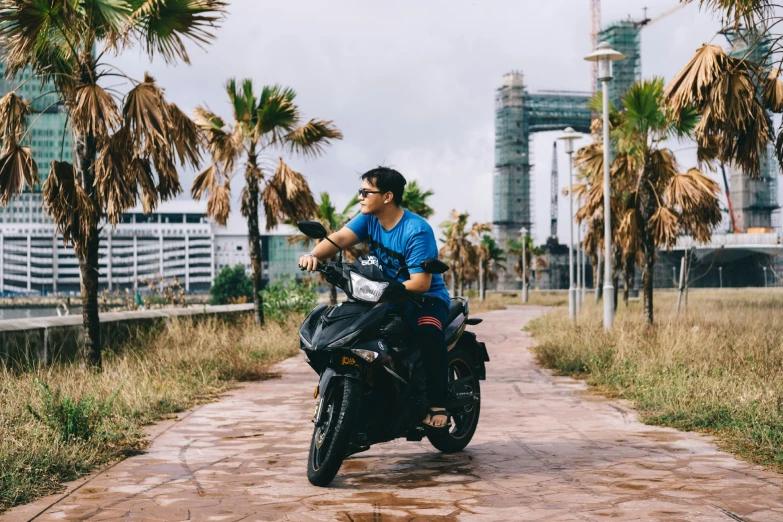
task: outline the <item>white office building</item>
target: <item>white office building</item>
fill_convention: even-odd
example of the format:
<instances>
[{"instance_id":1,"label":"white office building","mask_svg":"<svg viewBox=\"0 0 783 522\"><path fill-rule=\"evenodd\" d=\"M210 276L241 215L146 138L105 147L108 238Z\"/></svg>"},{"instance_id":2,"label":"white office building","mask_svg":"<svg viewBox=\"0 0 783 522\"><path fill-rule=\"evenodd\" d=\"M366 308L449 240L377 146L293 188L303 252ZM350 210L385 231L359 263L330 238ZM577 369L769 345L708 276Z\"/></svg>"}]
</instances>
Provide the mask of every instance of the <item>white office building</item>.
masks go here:
<instances>
[{"instance_id":1,"label":"white office building","mask_svg":"<svg viewBox=\"0 0 783 522\"><path fill-rule=\"evenodd\" d=\"M207 292L217 272L225 266L243 265L249 274L251 267L246 234L232 233L208 221L204 214L205 203L183 200L162 203L154 214L146 215L139 209L128 212L114 229L107 225L101 231L99 285L109 290L145 287L148 281L164 280L169 283L177 279L188 292ZM0 293L67 293L80 291L80 270L73 246L64 245L50 218L40 211L40 194L25 194L0 212ZM296 275L295 259L308 248L300 245L287 245L287 230L283 234L261 236L265 278L275 279L286 274Z\"/></svg>"}]
</instances>

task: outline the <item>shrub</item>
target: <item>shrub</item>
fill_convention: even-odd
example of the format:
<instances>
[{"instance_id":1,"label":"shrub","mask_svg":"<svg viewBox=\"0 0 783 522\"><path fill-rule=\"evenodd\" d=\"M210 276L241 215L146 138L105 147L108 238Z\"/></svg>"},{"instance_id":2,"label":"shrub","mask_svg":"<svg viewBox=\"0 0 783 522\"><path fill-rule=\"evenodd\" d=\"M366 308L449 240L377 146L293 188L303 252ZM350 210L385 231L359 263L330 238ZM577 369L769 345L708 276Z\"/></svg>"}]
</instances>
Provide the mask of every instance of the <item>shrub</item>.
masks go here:
<instances>
[{"instance_id":1,"label":"shrub","mask_svg":"<svg viewBox=\"0 0 783 522\"><path fill-rule=\"evenodd\" d=\"M265 314L278 322L293 314L308 314L317 304L316 282L312 279L303 279L300 283L292 278L284 278L269 286L261 292L263 298Z\"/></svg>"},{"instance_id":2,"label":"shrub","mask_svg":"<svg viewBox=\"0 0 783 522\"><path fill-rule=\"evenodd\" d=\"M253 291L252 282L245 272L244 266L239 264L232 268L226 265L216 277L210 290L211 297L210 304L217 305L232 302L237 302L238 298L244 297L247 299L253 297Z\"/></svg>"}]
</instances>

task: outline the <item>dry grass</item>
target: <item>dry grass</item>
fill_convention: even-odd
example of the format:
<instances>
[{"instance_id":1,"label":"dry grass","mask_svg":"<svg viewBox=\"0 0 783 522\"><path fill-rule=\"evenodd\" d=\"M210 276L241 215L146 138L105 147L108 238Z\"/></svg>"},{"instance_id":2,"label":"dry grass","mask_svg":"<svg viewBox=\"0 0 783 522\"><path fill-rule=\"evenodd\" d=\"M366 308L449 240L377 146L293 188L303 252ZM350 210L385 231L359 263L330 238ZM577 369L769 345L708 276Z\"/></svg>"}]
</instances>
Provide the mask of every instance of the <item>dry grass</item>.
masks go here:
<instances>
[{"instance_id":1,"label":"dry grass","mask_svg":"<svg viewBox=\"0 0 783 522\"><path fill-rule=\"evenodd\" d=\"M548 306L566 306L568 301L568 296L567 292L559 291L549 291L529 290L528 303L522 303L521 298L521 293L507 292L502 293L492 292L488 292L484 302L479 301L478 297L475 292L467 292L468 297L470 297L470 308L471 314L481 313L495 310L506 309L508 305Z\"/></svg>"},{"instance_id":2,"label":"dry grass","mask_svg":"<svg viewBox=\"0 0 783 522\"><path fill-rule=\"evenodd\" d=\"M71 480L108 461L141 450L145 445L142 427L199 403L211 400L240 381L265 378L268 365L296 353L298 342L296 330L302 318L295 316L281 324L269 323L262 329L254 327L250 316L232 324L212 319L207 321L175 320L163 331L152 333L115 353L105 354L103 373L86 371L76 366L52 366L21 373L0 370L0 511L57 490L63 481Z\"/></svg>"},{"instance_id":3,"label":"dry grass","mask_svg":"<svg viewBox=\"0 0 783 522\"><path fill-rule=\"evenodd\" d=\"M535 321L528 327L540 343L535 349L542 364L560 373L584 378L603 392L634 401L644 422L715 435L722 447L754 462L783 471L783 323L780 318L783 301L783 291L761 290L711 290L691 291L687 313L683 310L679 318L673 317L676 293L657 291L655 298L656 325L650 327L644 324L639 302L626 309L620 303L613 332L605 333L602 327L602 309L589 298L577 325L569 324L567 311L557 310Z\"/></svg>"}]
</instances>

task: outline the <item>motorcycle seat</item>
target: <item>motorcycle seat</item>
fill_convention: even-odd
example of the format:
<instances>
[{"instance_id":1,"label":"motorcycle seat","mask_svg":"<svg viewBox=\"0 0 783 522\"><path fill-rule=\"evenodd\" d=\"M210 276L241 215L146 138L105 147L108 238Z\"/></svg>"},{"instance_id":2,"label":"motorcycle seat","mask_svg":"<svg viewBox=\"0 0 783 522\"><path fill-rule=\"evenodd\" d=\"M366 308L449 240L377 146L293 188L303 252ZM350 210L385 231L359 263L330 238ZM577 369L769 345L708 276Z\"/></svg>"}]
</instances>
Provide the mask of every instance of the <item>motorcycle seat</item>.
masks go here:
<instances>
[{"instance_id":1,"label":"motorcycle seat","mask_svg":"<svg viewBox=\"0 0 783 522\"><path fill-rule=\"evenodd\" d=\"M452 299L450 305L448 314L446 324L451 324L460 314L464 313L464 302L456 299Z\"/></svg>"}]
</instances>

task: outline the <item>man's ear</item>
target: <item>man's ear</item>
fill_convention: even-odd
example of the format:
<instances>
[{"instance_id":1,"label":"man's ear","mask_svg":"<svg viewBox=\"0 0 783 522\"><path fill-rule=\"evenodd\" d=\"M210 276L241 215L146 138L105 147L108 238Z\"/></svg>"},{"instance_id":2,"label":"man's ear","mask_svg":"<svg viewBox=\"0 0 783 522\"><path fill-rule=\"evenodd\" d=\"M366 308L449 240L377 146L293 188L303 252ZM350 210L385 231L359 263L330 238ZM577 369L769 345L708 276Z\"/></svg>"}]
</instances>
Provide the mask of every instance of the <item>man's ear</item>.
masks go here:
<instances>
[{"instance_id":1,"label":"man's ear","mask_svg":"<svg viewBox=\"0 0 783 522\"><path fill-rule=\"evenodd\" d=\"M390 192L388 192L384 194L384 203L387 204L392 202L394 197L394 194Z\"/></svg>"}]
</instances>

